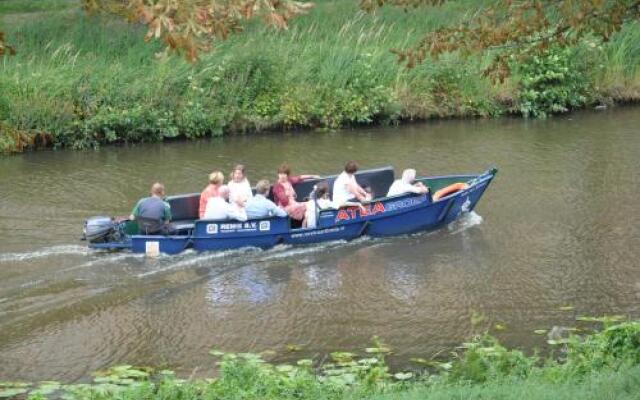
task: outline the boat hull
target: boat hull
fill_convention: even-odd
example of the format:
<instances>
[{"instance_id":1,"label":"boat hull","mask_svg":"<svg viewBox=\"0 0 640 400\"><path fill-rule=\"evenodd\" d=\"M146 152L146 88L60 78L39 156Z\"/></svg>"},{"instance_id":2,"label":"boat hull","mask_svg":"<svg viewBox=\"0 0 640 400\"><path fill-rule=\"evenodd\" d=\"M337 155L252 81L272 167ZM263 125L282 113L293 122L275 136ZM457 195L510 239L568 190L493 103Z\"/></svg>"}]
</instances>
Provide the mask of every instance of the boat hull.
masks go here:
<instances>
[{"instance_id":1,"label":"boat hull","mask_svg":"<svg viewBox=\"0 0 640 400\"><path fill-rule=\"evenodd\" d=\"M455 182L467 182L467 188L433 201L430 194L407 194L379 199L360 207L354 206L344 207L337 210L324 210L318 214L318 227L292 229L288 218L275 217L243 222L202 220L195 221L192 229L179 235L131 235L121 242L92 244L91 247L106 249L128 249L137 253L159 252L169 254L176 254L190 247L197 251L213 251L252 247L266 249L281 244L300 245L339 240L352 240L364 235L375 237L393 236L437 229L454 221L464 214L473 210L496 174L495 168L478 175L456 175L418 179L434 191Z\"/></svg>"}]
</instances>

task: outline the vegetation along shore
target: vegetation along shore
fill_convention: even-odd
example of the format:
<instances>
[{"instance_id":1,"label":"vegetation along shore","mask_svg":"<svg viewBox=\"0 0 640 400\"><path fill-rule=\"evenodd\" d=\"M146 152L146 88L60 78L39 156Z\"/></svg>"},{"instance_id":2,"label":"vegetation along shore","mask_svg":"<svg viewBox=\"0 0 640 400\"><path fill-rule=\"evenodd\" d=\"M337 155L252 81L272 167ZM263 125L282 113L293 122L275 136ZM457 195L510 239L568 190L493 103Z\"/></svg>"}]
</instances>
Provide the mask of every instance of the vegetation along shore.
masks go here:
<instances>
[{"instance_id":1,"label":"vegetation along shore","mask_svg":"<svg viewBox=\"0 0 640 400\"><path fill-rule=\"evenodd\" d=\"M638 399L640 391L640 321L614 322L615 318L580 318L587 321L605 321L604 328L596 332L575 334L574 329L556 328L549 333L547 342L555 349L545 358L505 348L493 337L487 334L477 336L454 351L451 358L438 360L412 359L416 367L406 371L392 372L384 361L391 349L375 338L373 344L359 353L336 352L320 359L304 359L288 364L274 364L263 361L267 354L233 353L211 350L219 369L218 376L210 378L181 378L171 371L121 365L95 373L92 383L66 384L50 381L36 383L14 382L0 382L0 397L27 397L32 400L50 398L111 400L116 399L356 399L449 399L453 398L476 399Z\"/></svg>"},{"instance_id":2,"label":"vegetation along shore","mask_svg":"<svg viewBox=\"0 0 640 400\"><path fill-rule=\"evenodd\" d=\"M449 1L440 6L413 8L384 7L369 13L361 11L357 1L318 0L309 14L292 19L288 30L277 30L256 22L217 45L214 51L199 55L199 62L189 63L182 57L154 57L164 48L158 42L144 43L145 27L106 14L87 15L75 0L51 0L36 2L1 0L0 5L0 26L16 50L16 55L2 57L0 68L0 152L16 152L39 146L89 148L108 143L152 141L222 135L227 133L304 128L320 129L431 118L472 117L491 117L509 114L538 117L582 107L639 101L640 97L640 22L629 22L607 42L586 38L568 49L551 45L540 55L510 62L511 75L500 83L482 75L487 65L487 51L465 57L454 51L407 69L390 50L414 46L427 31L463 22L493 2L486 0Z\"/></svg>"}]
</instances>

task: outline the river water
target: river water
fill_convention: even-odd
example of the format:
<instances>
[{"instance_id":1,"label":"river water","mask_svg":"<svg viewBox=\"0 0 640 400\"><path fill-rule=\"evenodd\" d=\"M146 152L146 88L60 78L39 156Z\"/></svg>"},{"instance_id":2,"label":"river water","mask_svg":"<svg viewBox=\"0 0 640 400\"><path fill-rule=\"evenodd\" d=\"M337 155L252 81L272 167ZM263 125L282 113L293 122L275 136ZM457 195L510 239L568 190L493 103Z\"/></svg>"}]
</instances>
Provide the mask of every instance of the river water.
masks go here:
<instances>
[{"instance_id":1,"label":"river water","mask_svg":"<svg viewBox=\"0 0 640 400\"><path fill-rule=\"evenodd\" d=\"M529 349L544 347L545 339L532 331L557 326L576 326L576 316L612 314L640 317L640 108L626 108L598 113L581 113L540 121L514 119L452 121L328 133L315 132L233 137L193 142L104 148L96 151L50 151L0 158L0 379L57 379L72 381L87 379L92 371L119 363L170 367L185 375L210 373L215 362L206 352L213 347L229 351L276 351L275 361L306 357L321 357L329 351L362 349L378 334L394 351L390 361L399 367L407 367L409 357L427 357L452 348L480 329L491 328L507 344ZM152 259L134 254L90 252L79 240L83 218L94 215L126 215L155 179L164 182L169 194L200 191L211 169L229 170L235 162L245 163L252 183L263 177L274 178L276 166L286 159L298 173L334 174L352 157L365 168L393 164L397 170L413 166L423 175L479 172L494 164L501 170L472 215L434 233L384 239L361 238L353 242L204 254L189 253ZM299 353L287 353L287 345L301 346Z\"/></svg>"}]
</instances>

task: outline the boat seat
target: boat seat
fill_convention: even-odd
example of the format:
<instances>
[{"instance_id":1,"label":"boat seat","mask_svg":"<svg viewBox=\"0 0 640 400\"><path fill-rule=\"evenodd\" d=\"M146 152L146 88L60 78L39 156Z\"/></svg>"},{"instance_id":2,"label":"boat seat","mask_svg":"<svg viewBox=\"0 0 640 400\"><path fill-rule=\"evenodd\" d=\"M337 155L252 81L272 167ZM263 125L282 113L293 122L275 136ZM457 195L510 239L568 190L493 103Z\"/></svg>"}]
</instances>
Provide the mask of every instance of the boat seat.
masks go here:
<instances>
[{"instance_id":1,"label":"boat seat","mask_svg":"<svg viewBox=\"0 0 640 400\"><path fill-rule=\"evenodd\" d=\"M386 196L388 190L395 179L394 171L393 167L389 166L370 170L363 170L355 173L356 180L361 187L370 186L374 193L374 197L382 197ZM329 184L329 193L332 197L333 184L338 175L333 175L319 179L306 180L294 186L297 196L297 198L302 199L309 196L310 192L313 190L313 186L320 182L325 181Z\"/></svg>"},{"instance_id":2,"label":"boat seat","mask_svg":"<svg viewBox=\"0 0 640 400\"><path fill-rule=\"evenodd\" d=\"M173 232L181 232L186 231L193 230L195 226L195 220L172 220L169 224L169 230Z\"/></svg>"},{"instance_id":3,"label":"boat seat","mask_svg":"<svg viewBox=\"0 0 640 400\"><path fill-rule=\"evenodd\" d=\"M199 218L199 204L200 194L198 193L172 196L167 197L166 200L170 205L171 209L172 221L195 220Z\"/></svg>"}]
</instances>

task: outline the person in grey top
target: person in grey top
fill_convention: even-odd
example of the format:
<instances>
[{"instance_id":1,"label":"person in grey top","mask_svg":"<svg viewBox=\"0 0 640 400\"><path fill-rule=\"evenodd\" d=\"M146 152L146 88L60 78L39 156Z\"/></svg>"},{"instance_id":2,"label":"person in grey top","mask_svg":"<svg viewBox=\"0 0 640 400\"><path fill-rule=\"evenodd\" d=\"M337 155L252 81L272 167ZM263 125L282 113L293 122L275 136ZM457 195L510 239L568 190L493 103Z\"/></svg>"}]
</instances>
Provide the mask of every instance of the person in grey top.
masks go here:
<instances>
[{"instance_id":1,"label":"person in grey top","mask_svg":"<svg viewBox=\"0 0 640 400\"><path fill-rule=\"evenodd\" d=\"M151 189L151 196L138 201L133 210L130 219L138 222L141 233L153 234L156 233L167 233L167 225L172 218L171 214L170 205L164 200L165 192L164 186L160 183L154 183Z\"/></svg>"},{"instance_id":2,"label":"person in grey top","mask_svg":"<svg viewBox=\"0 0 640 400\"><path fill-rule=\"evenodd\" d=\"M268 180L260 180L256 186L256 195L247 201L245 209L248 219L256 219L265 218L273 216L286 217L287 215L286 211L280 208L273 202L267 198L268 193L270 188L270 184Z\"/></svg>"}]
</instances>

